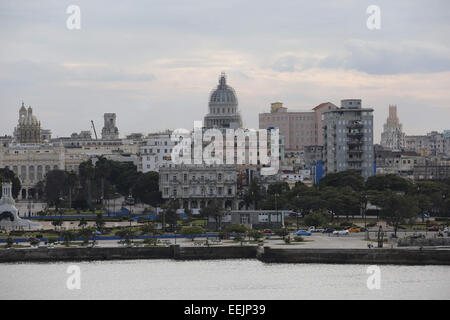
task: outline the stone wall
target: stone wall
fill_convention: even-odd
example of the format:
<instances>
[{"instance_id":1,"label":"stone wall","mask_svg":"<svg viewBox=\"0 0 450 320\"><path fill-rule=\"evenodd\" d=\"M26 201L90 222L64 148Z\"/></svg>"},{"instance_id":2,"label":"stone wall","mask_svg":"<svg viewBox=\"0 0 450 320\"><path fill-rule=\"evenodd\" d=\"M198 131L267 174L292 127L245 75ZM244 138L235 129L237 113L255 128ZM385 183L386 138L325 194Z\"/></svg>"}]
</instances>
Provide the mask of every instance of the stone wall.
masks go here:
<instances>
[{"instance_id":1,"label":"stone wall","mask_svg":"<svg viewBox=\"0 0 450 320\"><path fill-rule=\"evenodd\" d=\"M351 264L389 264L412 265L450 265L450 250L443 250L395 249L273 249L269 247L265 247L258 250L257 258L264 262L289 263L328 263Z\"/></svg>"},{"instance_id":2,"label":"stone wall","mask_svg":"<svg viewBox=\"0 0 450 320\"><path fill-rule=\"evenodd\" d=\"M399 239L397 243L398 247L419 246L417 247L424 246L450 246L450 238L446 238L440 237L442 238L420 238L416 239L408 238Z\"/></svg>"}]
</instances>

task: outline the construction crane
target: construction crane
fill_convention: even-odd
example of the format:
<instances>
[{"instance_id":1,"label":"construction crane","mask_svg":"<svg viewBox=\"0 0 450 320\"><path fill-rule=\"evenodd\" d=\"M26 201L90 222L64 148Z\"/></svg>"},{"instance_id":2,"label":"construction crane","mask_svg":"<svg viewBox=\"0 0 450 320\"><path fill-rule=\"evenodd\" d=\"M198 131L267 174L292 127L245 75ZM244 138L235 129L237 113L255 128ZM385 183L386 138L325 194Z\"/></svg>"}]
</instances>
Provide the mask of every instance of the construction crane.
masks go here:
<instances>
[{"instance_id":1,"label":"construction crane","mask_svg":"<svg viewBox=\"0 0 450 320\"><path fill-rule=\"evenodd\" d=\"M98 138L95 127L93 120L91 120L92 128L93 128L96 140L98 140Z\"/></svg>"}]
</instances>

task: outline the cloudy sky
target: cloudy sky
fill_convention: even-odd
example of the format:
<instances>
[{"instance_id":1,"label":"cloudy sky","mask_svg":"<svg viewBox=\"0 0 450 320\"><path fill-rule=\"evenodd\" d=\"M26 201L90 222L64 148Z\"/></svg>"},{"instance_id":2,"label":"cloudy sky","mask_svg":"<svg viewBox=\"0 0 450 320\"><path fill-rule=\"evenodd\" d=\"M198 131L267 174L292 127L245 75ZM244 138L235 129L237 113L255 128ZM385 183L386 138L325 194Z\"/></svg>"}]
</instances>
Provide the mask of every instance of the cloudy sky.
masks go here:
<instances>
[{"instance_id":1,"label":"cloudy sky","mask_svg":"<svg viewBox=\"0 0 450 320\"><path fill-rule=\"evenodd\" d=\"M342 98L362 98L364 106L375 108L375 141L379 141L382 125L387 117L389 104L397 104L401 121L407 134L423 134L432 130L450 129L450 1L446 0L369 0L312 1L218 0L163 0L105 1L98 0L44 1L0 0L0 134L12 134L18 118L18 110L22 101L32 106L43 127L53 130L54 136L66 136L72 133L90 129L90 120L94 120L99 132L103 124L102 115L106 112L117 112L119 129L123 135L133 132L147 133L170 128L192 128L194 120L201 120L207 112L209 93L217 84L220 72L227 72L228 84L236 89L245 127L258 127L258 113L269 111L271 101L282 101L290 110L307 110L327 100L338 105ZM77 4L81 10L81 30L70 30L66 27L67 7ZM368 5L378 5L381 11L381 30L369 30L366 25Z\"/></svg>"}]
</instances>

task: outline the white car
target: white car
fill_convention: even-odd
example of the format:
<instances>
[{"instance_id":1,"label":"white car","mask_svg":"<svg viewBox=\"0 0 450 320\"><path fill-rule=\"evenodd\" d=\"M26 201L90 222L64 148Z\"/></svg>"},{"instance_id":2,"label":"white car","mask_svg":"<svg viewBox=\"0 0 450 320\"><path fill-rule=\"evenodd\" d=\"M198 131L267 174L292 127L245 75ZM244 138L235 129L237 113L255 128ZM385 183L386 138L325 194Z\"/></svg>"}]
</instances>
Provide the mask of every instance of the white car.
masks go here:
<instances>
[{"instance_id":1,"label":"white car","mask_svg":"<svg viewBox=\"0 0 450 320\"><path fill-rule=\"evenodd\" d=\"M450 233L450 228L449 227L445 227L447 228L444 228L443 232L446 233Z\"/></svg>"},{"instance_id":2,"label":"white car","mask_svg":"<svg viewBox=\"0 0 450 320\"><path fill-rule=\"evenodd\" d=\"M349 233L349 231L347 230L335 230L334 232L333 230L333 235L348 235Z\"/></svg>"}]
</instances>

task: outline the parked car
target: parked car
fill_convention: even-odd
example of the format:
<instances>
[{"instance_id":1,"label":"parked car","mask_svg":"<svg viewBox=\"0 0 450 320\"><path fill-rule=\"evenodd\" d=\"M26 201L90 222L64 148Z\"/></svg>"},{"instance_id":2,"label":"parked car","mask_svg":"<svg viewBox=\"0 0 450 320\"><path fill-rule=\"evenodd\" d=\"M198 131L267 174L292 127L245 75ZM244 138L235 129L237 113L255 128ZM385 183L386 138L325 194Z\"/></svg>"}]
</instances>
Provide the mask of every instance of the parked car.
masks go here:
<instances>
[{"instance_id":1,"label":"parked car","mask_svg":"<svg viewBox=\"0 0 450 320\"><path fill-rule=\"evenodd\" d=\"M328 228L326 229L325 229L321 232L324 233L332 233L336 230L334 229Z\"/></svg>"},{"instance_id":2,"label":"parked car","mask_svg":"<svg viewBox=\"0 0 450 320\"><path fill-rule=\"evenodd\" d=\"M428 231L439 231L440 230L439 226L433 226L429 228Z\"/></svg>"},{"instance_id":3,"label":"parked car","mask_svg":"<svg viewBox=\"0 0 450 320\"><path fill-rule=\"evenodd\" d=\"M447 228L444 228L443 232L446 233L450 233L450 228L449 227L445 227Z\"/></svg>"},{"instance_id":4,"label":"parked car","mask_svg":"<svg viewBox=\"0 0 450 320\"><path fill-rule=\"evenodd\" d=\"M272 234L272 230L268 229L266 229L262 232L265 234Z\"/></svg>"},{"instance_id":5,"label":"parked car","mask_svg":"<svg viewBox=\"0 0 450 320\"><path fill-rule=\"evenodd\" d=\"M333 231L333 234L336 235L348 235L349 233L349 231L347 230L337 230Z\"/></svg>"},{"instance_id":6,"label":"parked car","mask_svg":"<svg viewBox=\"0 0 450 320\"><path fill-rule=\"evenodd\" d=\"M360 228L352 227L347 230L350 232L359 232L362 230Z\"/></svg>"},{"instance_id":7,"label":"parked car","mask_svg":"<svg viewBox=\"0 0 450 320\"><path fill-rule=\"evenodd\" d=\"M304 230L298 230L295 234L299 236L310 236L311 234L311 232Z\"/></svg>"}]
</instances>

